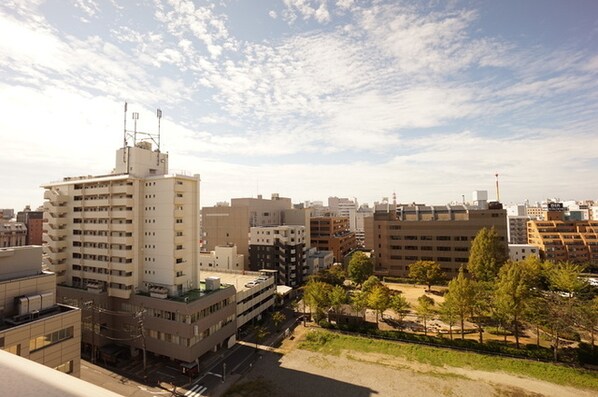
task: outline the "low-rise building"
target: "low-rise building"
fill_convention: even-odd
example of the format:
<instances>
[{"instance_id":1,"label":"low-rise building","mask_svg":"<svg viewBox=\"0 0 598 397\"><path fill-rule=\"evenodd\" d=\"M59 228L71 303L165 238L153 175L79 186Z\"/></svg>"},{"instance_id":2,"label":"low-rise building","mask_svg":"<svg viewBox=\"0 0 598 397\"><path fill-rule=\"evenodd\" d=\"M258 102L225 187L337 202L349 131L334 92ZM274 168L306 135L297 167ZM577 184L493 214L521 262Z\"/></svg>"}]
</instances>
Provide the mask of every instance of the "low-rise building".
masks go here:
<instances>
[{"instance_id":1,"label":"low-rise building","mask_svg":"<svg viewBox=\"0 0 598 397\"><path fill-rule=\"evenodd\" d=\"M334 264L334 257L332 251L320 251L315 248L311 248L306 252L307 274L309 275L313 275L323 270L328 269Z\"/></svg>"},{"instance_id":2,"label":"low-rise building","mask_svg":"<svg viewBox=\"0 0 598 397\"><path fill-rule=\"evenodd\" d=\"M529 244L508 244L509 252L509 259L512 261L520 261L532 256L539 258L539 250L537 246Z\"/></svg>"},{"instance_id":3,"label":"low-rise building","mask_svg":"<svg viewBox=\"0 0 598 397\"><path fill-rule=\"evenodd\" d=\"M11 221L5 222L0 222L0 247L9 247L24 246L26 243L27 233L27 229L24 223Z\"/></svg>"},{"instance_id":4,"label":"low-rise building","mask_svg":"<svg viewBox=\"0 0 598 397\"><path fill-rule=\"evenodd\" d=\"M237 253L237 247L233 244L229 244L225 245L216 246L214 250L209 252L200 252L198 259L200 270L212 270L216 271L223 270L229 270L242 271L244 268L244 256Z\"/></svg>"},{"instance_id":5,"label":"low-rise building","mask_svg":"<svg viewBox=\"0 0 598 397\"><path fill-rule=\"evenodd\" d=\"M234 271L201 271L202 277L206 277L206 280L211 279L217 279L226 284L234 286L236 293L236 324L238 330L246 325L260 320L263 313L273 307L276 297L276 287L275 278L269 272Z\"/></svg>"},{"instance_id":6,"label":"low-rise building","mask_svg":"<svg viewBox=\"0 0 598 397\"><path fill-rule=\"evenodd\" d=\"M25 246L0 249L0 304L2 308L2 320L0 324L0 349L4 350L74 376L80 377L81 312L78 308L56 303L56 277L54 273L42 270L42 248L38 246Z\"/></svg>"}]
</instances>

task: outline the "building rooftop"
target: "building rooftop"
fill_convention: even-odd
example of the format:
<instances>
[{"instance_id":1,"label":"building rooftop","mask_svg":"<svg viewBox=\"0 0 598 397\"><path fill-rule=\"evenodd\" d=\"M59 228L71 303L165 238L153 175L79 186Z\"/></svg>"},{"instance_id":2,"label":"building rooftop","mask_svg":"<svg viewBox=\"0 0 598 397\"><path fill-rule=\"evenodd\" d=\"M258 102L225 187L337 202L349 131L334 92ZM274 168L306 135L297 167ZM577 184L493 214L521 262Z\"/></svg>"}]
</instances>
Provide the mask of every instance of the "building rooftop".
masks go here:
<instances>
[{"instance_id":1,"label":"building rooftop","mask_svg":"<svg viewBox=\"0 0 598 397\"><path fill-rule=\"evenodd\" d=\"M258 272L242 271L244 272L235 272L231 271L225 272L219 272L213 271L201 270L200 274L202 278L212 277L216 277L220 278L221 282L229 285L235 286L237 292L244 291L249 289L252 287L245 287L248 283L256 281L262 274Z\"/></svg>"},{"instance_id":2,"label":"building rooftop","mask_svg":"<svg viewBox=\"0 0 598 397\"><path fill-rule=\"evenodd\" d=\"M26 324L43 319L47 319L53 316L59 315L64 313L72 311L79 310L78 308L62 304L58 304L50 308L41 310L37 312L33 313L28 313L20 315L16 315L8 318L4 318L0 323L0 331L4 331L8 329Z\"/></svg>"}]
</instances>

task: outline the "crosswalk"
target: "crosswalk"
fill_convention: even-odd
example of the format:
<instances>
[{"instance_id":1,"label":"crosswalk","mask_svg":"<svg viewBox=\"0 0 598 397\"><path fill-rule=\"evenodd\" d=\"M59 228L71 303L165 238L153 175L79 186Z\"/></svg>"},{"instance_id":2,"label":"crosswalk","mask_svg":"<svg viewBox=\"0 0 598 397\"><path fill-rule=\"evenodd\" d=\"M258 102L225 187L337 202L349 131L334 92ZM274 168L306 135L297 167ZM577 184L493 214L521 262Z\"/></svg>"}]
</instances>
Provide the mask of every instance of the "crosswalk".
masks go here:
<instances>
[{"instance_id":1,"label":"crosswalk","mask_svg":"<svg viewBox=\"0 0 598 397\"><path fill-rule=\"evenodd\" d=\"M207 389L207 387L199 384L197 384L192 388L185 393L184 396L187 397L201 397L203 394Z\"/></svg>"}]
</instances>

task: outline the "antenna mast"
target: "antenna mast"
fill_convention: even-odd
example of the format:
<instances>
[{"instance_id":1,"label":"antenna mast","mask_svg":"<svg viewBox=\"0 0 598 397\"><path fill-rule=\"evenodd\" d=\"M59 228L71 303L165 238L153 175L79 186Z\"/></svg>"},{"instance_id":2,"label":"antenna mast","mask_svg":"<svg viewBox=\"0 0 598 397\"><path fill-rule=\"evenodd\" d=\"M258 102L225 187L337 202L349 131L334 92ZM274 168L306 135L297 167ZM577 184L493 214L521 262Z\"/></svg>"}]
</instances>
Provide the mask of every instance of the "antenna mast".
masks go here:
<instances>
[{"instance_id":1,"label":"antenna mast","mask_svg":"<svg viewBox=\"0 0 598 397\"><path fill-rule=\"evenodd\" d=\"M497 202L500 202L499 189L499 183L498 178L499 174L497 173L495 174L496 180L496 192Z\"/></svg>"}]
</instances>

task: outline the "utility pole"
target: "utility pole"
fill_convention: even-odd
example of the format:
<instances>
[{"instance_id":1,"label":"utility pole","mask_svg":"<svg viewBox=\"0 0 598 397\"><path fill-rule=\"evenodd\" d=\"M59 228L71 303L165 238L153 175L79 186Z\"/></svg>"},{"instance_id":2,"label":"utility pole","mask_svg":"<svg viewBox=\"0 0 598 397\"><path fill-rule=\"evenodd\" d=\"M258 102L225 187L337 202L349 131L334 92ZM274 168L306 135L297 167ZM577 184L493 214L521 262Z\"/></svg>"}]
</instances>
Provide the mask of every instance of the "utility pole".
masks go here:
<instances>
[{"instance_id":1,"label":"utility pole","mask_svg":"<svg viewBox=\"0 0 598 397\"><path fill-rule=\"evenodd\" d=\"M148 381L147 380L147 372L146 349L146 345L143 318L145 311L143 308L142 310L136 313L135 316L137 319L140 333L138 337L141 337L142 344L143 362L144 380Z\"/></svg>"},{"instance_id":2,"label":"utility pole","mask_svg":"<svg viewBox=\"0 0 598 397\"><path fill-rule=\"evenodd\" d=\"M95 364L96 353L95 334L95 305L93 300L89 301L87 301L83 303L84 307L90 310L91 318L91 332L92 336L91 347L91 362Z\"/></svg>"}]
</instances>

